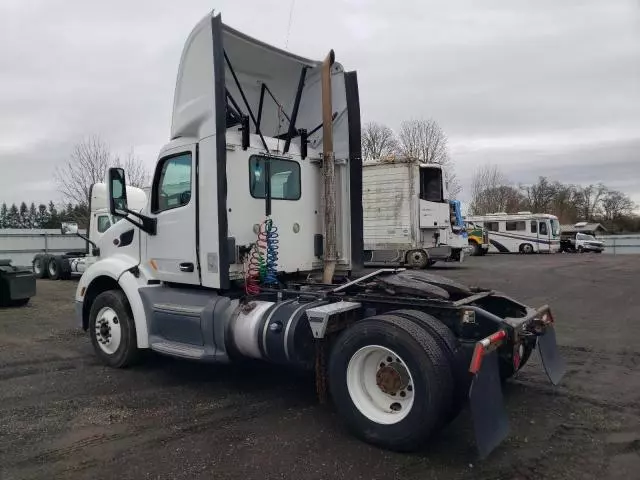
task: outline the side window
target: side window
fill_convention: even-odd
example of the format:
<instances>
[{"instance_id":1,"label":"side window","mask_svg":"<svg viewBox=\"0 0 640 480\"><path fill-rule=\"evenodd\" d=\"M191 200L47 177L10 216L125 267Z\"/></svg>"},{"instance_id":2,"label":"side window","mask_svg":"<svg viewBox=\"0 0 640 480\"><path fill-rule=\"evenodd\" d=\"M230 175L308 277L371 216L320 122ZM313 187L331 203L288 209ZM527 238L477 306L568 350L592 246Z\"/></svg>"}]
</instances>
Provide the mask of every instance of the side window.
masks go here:
<instances>
[{"instance_id":1,"label":"side window","mask_svg":"<svg viewBox=\"0 0 640 480\"><path fill-rule=\"evenodd\" d=\"M161 160L157 168L152 189L152 212L157 213L175 208L181 207L189 203L191 195L191 179L192 163L191 153L184 153Z\"/></svg>"},{"instance_id":2,"label":"side window","mask_svg":"<svg viewBox=\"0 0 640 480\"><path fill-rule=\"evenodd\" d=\"M111 222L109 216L107 215L101 215L97 217L97 230L99 233L103 233L111 226Z\"/></svg>"},{"instance_id":3,"label":"side window","mask_svg":"<svg viewBox=\"0 0 640 480\"><path fill-rule=\"evenodd\" d=\"M537 223L534 219L533 221L532 219L530 229L531 227L531 233L537 233Z\"/></svg>"},{"instance_id":4,"label":"side window","mask_svg":"<svg viewBox=\"0 0 640 480\"><path fill-rule=\"evenodd\" d=\"M523 221L509 221L507 222L506 223L506 231L522 231L526 230L526 223Z\"/></svg>"},{"instance_id":5,"label":"side window","mask_svg":"<svg viewBox=\"0 0 640 480\"><path fill-rule=\"evenodd\" d=\"M487 222L486 224L486 228L490 231L494 231L495 232L499 231L499 222Z\"/></svg>"},{"instance_id":6,"label":"side window","mask_svg":"<svg viewBox=\"0 0 640 480\"><path fill-rule=\"evenodd\" d=\"M260 199L266 198L267 187L269 187L271 199L280 200L288 200L295 201L301 199L301 173L299 163L295 161L254 155L249 158L249 186L252 197Z\"/></svg>"},{"instance_id":7,"label":"side window","mask_svg":"<svg viewBox=\"0 0 640 480\"><path fill-rule=\"evenodd\" d=\"M547 225L546 222L541 222L543 221L539 222L539 231L541 235L547 235L548 233Z\"/></svg>"},{"instance_id":8,"label":"side window","mask_svg":"<svg viewBox=\"0 0 640 480\"><path fill-rule=\"evenodd\" d=\"M442 170L438 168L423 167L419 169L420 181L420 188L419 199L432 202L444 202L442 187L443 182L442 177Z\"/></svg>"}]
</instances>

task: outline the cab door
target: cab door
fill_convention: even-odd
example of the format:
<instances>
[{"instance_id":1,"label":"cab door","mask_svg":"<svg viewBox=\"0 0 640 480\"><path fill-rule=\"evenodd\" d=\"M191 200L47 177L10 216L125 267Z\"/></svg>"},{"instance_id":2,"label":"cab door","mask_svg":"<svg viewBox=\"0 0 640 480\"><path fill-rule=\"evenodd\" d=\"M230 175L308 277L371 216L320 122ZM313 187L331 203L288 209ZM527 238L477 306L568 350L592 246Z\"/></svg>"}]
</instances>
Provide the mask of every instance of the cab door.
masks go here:
<instances>
[{"instance_id":1,"label":"cab door","mask_svg":"<svg viewBox=\"0 0 640 480\"><path fill-rule=\"evenodd\" d=\"M152 186L150 202L150 216L157 219L157 235L147 235L146 248L146 260L149 266L155 273L155 277L162 281L195 285L200 283L200 274L197 256L196 207L197 193L195 187L196 183L196 151L195 144L174 147L164 152L157 164Z\"/></svg>"}]
</instances>

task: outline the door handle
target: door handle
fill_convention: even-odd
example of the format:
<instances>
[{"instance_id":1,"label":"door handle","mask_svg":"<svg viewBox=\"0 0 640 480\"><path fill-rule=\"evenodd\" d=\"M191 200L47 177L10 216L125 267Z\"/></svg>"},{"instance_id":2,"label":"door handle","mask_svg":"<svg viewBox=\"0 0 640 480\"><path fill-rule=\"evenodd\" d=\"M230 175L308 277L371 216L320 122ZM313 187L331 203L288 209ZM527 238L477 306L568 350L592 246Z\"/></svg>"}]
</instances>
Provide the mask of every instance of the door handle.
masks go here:
<instances>
[{"instance_id":1,"label":"door handle","mask_svg":"<svg viewBox=\"0 0 640 480\"><path fill-rule=\"evenodd\" d=\"M179 268L181 272L193 272L194 270L194 264L189 262L185 263L181 263L179 264Z\"/></svg>"}]
</instances>

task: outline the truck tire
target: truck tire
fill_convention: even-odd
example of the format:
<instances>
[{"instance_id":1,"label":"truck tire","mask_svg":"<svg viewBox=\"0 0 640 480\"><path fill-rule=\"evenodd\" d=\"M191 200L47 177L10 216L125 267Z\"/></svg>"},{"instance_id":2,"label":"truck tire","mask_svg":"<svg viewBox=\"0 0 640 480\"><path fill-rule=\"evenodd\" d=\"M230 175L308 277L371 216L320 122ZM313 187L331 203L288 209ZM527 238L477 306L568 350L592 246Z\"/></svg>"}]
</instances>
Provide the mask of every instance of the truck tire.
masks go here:
<instances>
[{"instance_id":1,"label":"truck tire","mask_svg":"<svg viewBox=\"0 0 640 480\"><path fill-rule=\"evenodd\" d=\"M51 256L48 260L47 265L47 269L48 277L52 280L59 280L62 272L62 267L59 256Z\"/></svg>"},{"instance_id":2,"label":"truck tire","mask_svg":"<svg viewBox=\"0 0 640 480\"><path fill-rule=\"evenodd\" d=\"M108 290L97 296L90 309L89 330L91 341L97 356L104 364L116 368L124 368L136 362L139 356L136 333L135 324L129 303L124 293L119 290Z\"/></svg>"},{"instance_id":3,"label":"truck tire","mask_svg":"<svg viewBox=\"0 0 640 480\"><path fill-rule=\"evenodd\" d=\"M409 267L417 269L423 269L427 267L429 262L429 258L427 253L423 250L411 250L406 255L406 263Z\"/></svg>"},{"instance_id":4,"label":"truck tire","mask_svg":"<svg viewBox=\"0 0 640 480\"><path fill-rule=\"evenodd\" d=\"M580 253L584 253L584 248L583 246L579 246L577 249L577 252Z\"/></svg>"},{"instance_id":5,"label":"truck tire","mask_svg":"<svg viewBox=\"0 0 640 480\"><path fill-rule=\"evenodd\" d=\"M412 321L397 315L379 315L359 321L341 333L332 350L329 363L329 385L334 404L350 430L358 437L367 442L387 449L399 451L412 451L421 447L436 429L443 424L443 415L451 401L454 381L451 374L451 366L446 354L429 332Z\"/></svg>"},{"instance_id":6,"label":"truck tire","mask_svg":"<svg viewBox=\"0 0 640 480\"><path fill-rule=\"evenodd\" d=\"M59 257L60 259L60 279L63 280L67 280L71 279L71 268L69 259L65 256Z\"/></svg>"},{"instance_id":7,"label":"truck tire","mask_svg":"<svg viewBox=\"0 0 640 480\"><path fill-rule=\"evenodd\" d=\"M520 245L520 252L526 254L532 254L534 251L534 249L532 245L528 243L523 243L525 244Z\"/></svg>"},{"instance_id":8,"label":"truck tire","mask_svg":"<svg viewBox=\"0 0 640 480\"><path fill-rule=\"evenodd\" d=\"M33 269L34 274L37 279L41 279L47 277L47 267L44 256L38 253L34 258L32 263Z\"/></svg>"},{"instance_id":9,"label":"truck tire","mask_svg":"<svg viewBox=\"0 0 640 480\"><path fill-rule=\"evenodd\" d=\"M471 255L474 256L479 256L483 255L483 251L481 245L474 241L470 241L469 243L472 247L472 251Z\"/></svg>"},{"instance_id":10,"label":"truck tire","mask_svg":"<svg viewBox=\"0 0 640 480\"><path fill-rule=\"evenodd\" d=\"M452 399L449 410L446 415L447 423L457 417L466 402L471 379L467 370L468 362L463 350L460 346L458 340L450 329L435 317L427 313L417 310L404 309L389 312L390 315L397 315L415 322L419 324L422 328L426 329L438 344L440 348L446 355L451 368L451 374L454 381L452 395Z\"/></svg>"}]
</instances>

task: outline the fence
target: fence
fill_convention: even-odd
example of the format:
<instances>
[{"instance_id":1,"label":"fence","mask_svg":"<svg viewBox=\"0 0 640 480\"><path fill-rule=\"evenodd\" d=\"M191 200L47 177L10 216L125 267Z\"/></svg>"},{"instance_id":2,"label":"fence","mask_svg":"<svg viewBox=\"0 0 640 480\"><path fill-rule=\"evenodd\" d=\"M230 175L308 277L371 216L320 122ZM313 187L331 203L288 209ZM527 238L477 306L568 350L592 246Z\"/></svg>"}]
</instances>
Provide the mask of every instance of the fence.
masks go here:
<instances>
[{"instance_id":1,"label":"fence","mask_svg":"<svg viewBox=\"0 0 640 480\"><path fill-rule=\"evenodd\" d=\"M86 247L86 242L80 238L74 235L62 235L59 229L0 229L0 259L10 259L15 266L30 266L36 253L41 253L60 254L65 252L74 251L85 251ZM79 230L79 233L85 234L85 230Z\"/></svg>"},{"instance_id":2,"label":"fence","mask_svg":"<svg viewBox=\"0 0 640 480\"><path fill-rule=\"evenodd\" d=\"M605 248L604 253L615 254L640 254L640 234L630 234L626 235L618 235L598 236L597 239L603 241Z\"/></svg>"}]
</instances>

